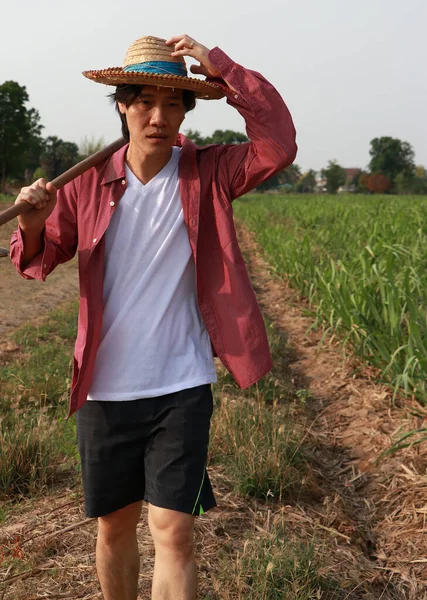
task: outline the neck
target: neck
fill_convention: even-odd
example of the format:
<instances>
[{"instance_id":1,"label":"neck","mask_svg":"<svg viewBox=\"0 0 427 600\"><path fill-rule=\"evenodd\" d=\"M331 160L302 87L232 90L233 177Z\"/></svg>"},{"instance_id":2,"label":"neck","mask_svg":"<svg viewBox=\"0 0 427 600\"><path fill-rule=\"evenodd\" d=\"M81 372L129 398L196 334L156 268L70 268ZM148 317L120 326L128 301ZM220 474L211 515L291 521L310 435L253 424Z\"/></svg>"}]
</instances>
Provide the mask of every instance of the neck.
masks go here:
<instances>
[{"instance_id":1,"label":"neck","mask_svg":"<svg viewBox=\"0 0 427 600\"><path fill-rule=\"evenodd\" d=\"M153 154L145 154L131 139L126 155L126 161L129 167L137 178L144 184L148 183L152 179L157 175L170 160L172 153L172 148L168 148L165 152Z\"/></svg>"}]
</instances>

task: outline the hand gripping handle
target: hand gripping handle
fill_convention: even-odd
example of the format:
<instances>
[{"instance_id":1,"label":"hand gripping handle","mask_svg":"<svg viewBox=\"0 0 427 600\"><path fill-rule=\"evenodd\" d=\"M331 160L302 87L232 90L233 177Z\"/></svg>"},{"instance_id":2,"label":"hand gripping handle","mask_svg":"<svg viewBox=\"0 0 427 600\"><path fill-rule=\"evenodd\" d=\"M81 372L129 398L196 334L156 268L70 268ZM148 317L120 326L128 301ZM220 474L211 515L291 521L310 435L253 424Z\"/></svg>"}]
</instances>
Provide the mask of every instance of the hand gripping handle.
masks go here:
<instances>
[{"instance_id":1,"label":"hand gripping handle","mask_svg":"<svg viewBox=\"0 0 427 600\"><path fill-rule=\"evenodd\" d=\"M122 147L126 143L124 139L120 138L72 167L61 175L52 180L52 184L58 189L62 187L92 167L100 163ZM27 202L20 202L0 213L0 226L6 223L14 218L31 210L37 210Z\"/></svg>"}]
</instances>

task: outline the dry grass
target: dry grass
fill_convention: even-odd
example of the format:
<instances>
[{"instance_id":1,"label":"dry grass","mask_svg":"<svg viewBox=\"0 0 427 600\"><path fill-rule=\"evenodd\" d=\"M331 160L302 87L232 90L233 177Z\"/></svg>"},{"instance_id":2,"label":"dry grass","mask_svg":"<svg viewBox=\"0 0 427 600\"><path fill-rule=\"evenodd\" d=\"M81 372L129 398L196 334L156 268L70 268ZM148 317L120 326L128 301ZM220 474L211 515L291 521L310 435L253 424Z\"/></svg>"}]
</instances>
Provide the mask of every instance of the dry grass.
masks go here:
<instances>
[{"instance_id":1,"label":"dry grass","mask_svg":"<svg viewBox=\"0 0 427 600\"><path fill-rule=\"evenodd\" d=\"M197 520L196 542L200 577L200 598L215 600L248 598L248 587L261 586L263 581L267 587L265 593L259 590L251 598L276 598L283 597L272 592L272 581L275 576L282 587L285 574L279 575L285 561L292 579L289 584L296 589L321 589L328 585L331 568L318 569L319 558L313 556L314 547L311 543L311 534L300 536L287 508L273 510L262 503L248 502L230 493L228 481L218 468L213 477L220 508ZM27 600L39 598L63 598L84 599L101 598L94 565L96 526L94 519L86 519L82 511L82 500L80 494L69 490L65 493L52 495L34 505L25 500L10 520L9 525L2 528L0 539L1 576L0 599L5 600ZM149 597L149 593L154 554L148 530L145 508L138 530L141 570L139 590L141 599ZM292 596L301 600L317 596ZM343 599L346 595L341 594L327 597ZM312 549L307 553L307 543Z\"/></svg>"},{"instance_id":2,"label":"dry grass","mask_svg":"<svg viewBox=\"0 0 427 600\"><path fill-rule=\"evenodd\" d=\"M221 370L215 418L211 474L219 507L197 520L197 554L199 563L201 600L274 600L282 597L291 600L420 600L427 598L426 487L426 451L421 444L384 457L377 465L377 458L406 430L423 428L427 413L413 402L392 404L392 391L375 383L375 372L343 356L339 343L323 340L321 332L307 330L313 322L305 314L305 305L291 294L282 281L271 276L252 239L242 231L244 246L251 252L250 269L265 313L273 324L273 346L277 358L273 373L260 385L244 393L238 391L226 374ZM34 600L42 598L101 599L94 566L96 523L83 515L80 486L38 498L25 498L17 505L3 504L3 520L7 522L0 530L0 600ZM141 563L140 598L148 598L154 557L145 511L138 528ZM273 488L278 483L274 497L267 492Z\"/></svg>"}]
</instances>

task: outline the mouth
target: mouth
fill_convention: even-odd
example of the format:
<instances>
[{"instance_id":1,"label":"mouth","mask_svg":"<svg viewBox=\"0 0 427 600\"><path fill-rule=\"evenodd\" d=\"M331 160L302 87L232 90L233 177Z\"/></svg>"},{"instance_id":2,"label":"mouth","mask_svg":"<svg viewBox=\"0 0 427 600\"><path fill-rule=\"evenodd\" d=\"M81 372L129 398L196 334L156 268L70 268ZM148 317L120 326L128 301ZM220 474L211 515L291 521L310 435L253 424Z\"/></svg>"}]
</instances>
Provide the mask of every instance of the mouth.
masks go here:
<instances>
[{"instance_id":1,"label":"mouth","mask_svg":"<svg viewBox=\"0 0 427 600\"><path fill-rule=\"evenodd\" d=\"M160 140L166 139L169 137L165 134L157 133L156 134L152 134L147 136L149 139Z\"/></svg>"}]
</instances>

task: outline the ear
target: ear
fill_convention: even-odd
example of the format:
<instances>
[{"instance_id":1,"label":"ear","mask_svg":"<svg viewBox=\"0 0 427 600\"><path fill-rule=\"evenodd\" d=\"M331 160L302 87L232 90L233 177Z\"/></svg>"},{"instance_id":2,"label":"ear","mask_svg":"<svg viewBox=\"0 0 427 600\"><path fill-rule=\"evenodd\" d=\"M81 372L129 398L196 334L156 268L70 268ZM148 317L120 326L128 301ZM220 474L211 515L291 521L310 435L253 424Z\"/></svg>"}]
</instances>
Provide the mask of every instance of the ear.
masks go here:
<instances>
[{"instance_id":1,"label":"ear","mask_svg":"<svg viewBox=\"0 0 427 600\"><path fill-rule=\"evenodd\" d=\"M118 102L117 105L118 105L118 109L121 114L126 114L126 105L124 103L120 102Z\"/></svg>"}]
</instances>

